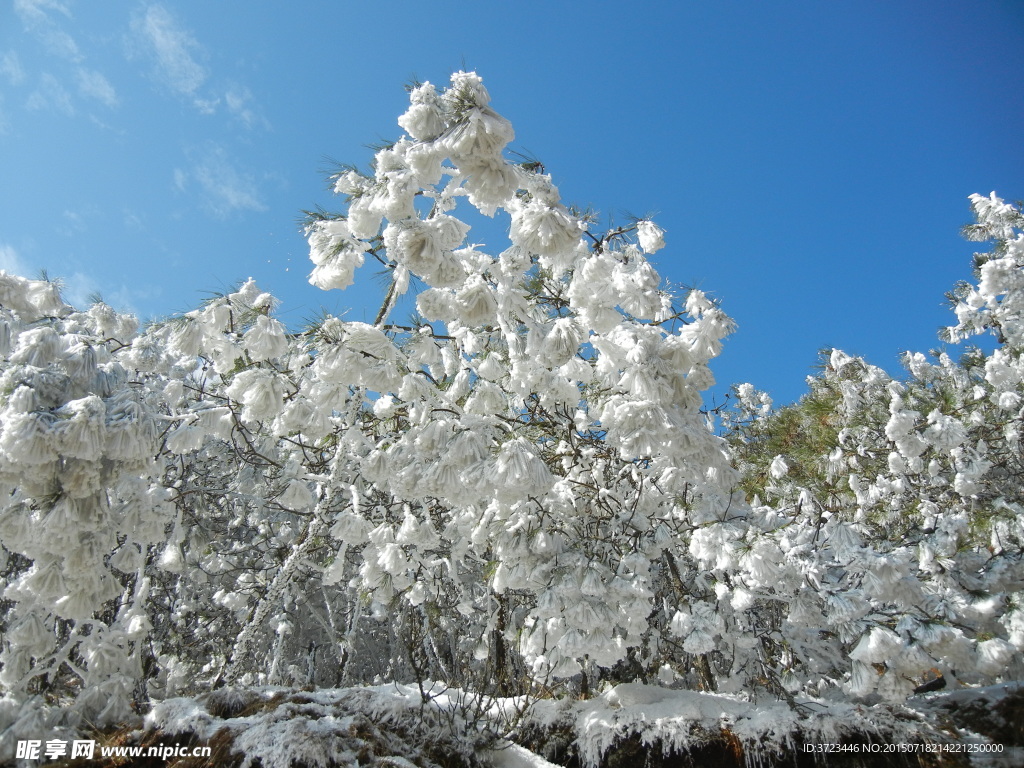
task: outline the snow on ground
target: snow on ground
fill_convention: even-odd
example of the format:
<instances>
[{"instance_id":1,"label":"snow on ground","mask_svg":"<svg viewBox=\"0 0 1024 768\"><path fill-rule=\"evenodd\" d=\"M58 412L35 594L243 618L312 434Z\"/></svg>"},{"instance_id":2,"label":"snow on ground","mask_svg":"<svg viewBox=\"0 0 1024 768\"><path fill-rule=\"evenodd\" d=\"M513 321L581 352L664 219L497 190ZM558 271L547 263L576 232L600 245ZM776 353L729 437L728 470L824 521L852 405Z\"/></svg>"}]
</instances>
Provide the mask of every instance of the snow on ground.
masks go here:
<instances>
[{"instance_id":1,"label":"snow on ground","mask_svg":"<svg viewBox=\"0 0 1024 768\"><path fill-rule=\"evenodd\" d=\"M574 731L578 750L584 765L595 768L616 743L635 735L645 746L668 753L687 751L723 741L723 733L736 740L747 758L759 763L765 757L783 754L805 743L835 743L847 739L888 742L948 741L948 737L929 725L922 714L905 707L880 704L870 706L848 702L798 698L794 706L775 700L749 700L742 696L669 689L636 683L620 685L591 700L572 704L569 708L558 702L538 702L532 717L549 725L560 723Z\"/></svg>"},{"instance_id":2,"label":"snow on ground","mask_svg":"<svg viewBox=\"0 0 1024 768\"><path fill-rule=\"evenodd\" d=\"M488 750L480 757L493 768L559 768L556 764L552 763L540 756L521 746L509 742Z\"/></svg>"},{"instance_id":3,"label":"snow on ground","mask_svg":"<svg viewBox=\"0 0 1024 768\"><path fill-rule=\"evenodd\" d=\"M242 768L259 763L265 768L289 768L297 763L317 768L339 765L411 765L432 768L443 758L445 765L483 765L498 768L551 768L554 764L523 747L490 735L472 721L503 725L527 703L521 699L493 699L436 684L423 687L393 684L374 687L307 691L269 687L249 690L222 689L193 699L172 699L159 703L146 718L146 731L163 735L193 734L200 742L220 741L244 756ZM526 723L571 734L583 766L596 768L618 742L635 737L646 747L666 753L683 752L731 740L753 765L798 749L805 743L834 743L846 740L883 743L951 743L955 737L938 729L952 713L997 712L987 725L1014 727L999 719L1000 704L1023 690L1021 684L947 692L914 698L908 706L799 699L792 705L772 700L756 701L740 696L677 690L637 683L620 685L589 701L536 700L526 712ZM974 755L972 765L1011 766L1021 753L1012 747L1001 755ZM967 738L984 744L982 735L967 733Z\"/></svg>"},{"instance_id":4,"label":"snow on ground","mask_svg":"<svg viewBox=\"0 0 1024 768\"><path fill-rule=\"evenodd\" d=\"M228 743L230 751L244 756L241 768L259 764L266 768L289 768L296 763L316 768L340 765L413 765L426 768L436 765L431 755L457 759L462 755L467 766L475 745L459 729L457 720L440 718L441 710L432 706L420 711L418 688L406 686L382 686L374 688L329 689L310 692L268 687L248 691L225 689L192 699L179 698L157 703L145 721L147 731L168 735L193 734L200 742Z\"/></svg>"}]
</instances>

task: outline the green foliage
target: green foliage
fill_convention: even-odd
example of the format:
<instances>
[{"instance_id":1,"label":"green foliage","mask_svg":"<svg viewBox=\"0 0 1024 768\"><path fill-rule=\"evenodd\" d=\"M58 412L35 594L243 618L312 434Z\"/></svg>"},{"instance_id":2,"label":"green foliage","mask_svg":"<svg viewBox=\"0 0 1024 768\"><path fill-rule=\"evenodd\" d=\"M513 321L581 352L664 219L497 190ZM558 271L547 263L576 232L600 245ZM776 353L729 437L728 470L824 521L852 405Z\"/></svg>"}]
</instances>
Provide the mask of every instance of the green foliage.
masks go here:
<instances>
[{"instance_id":1,"label":"green foliage","mask_svg":"<svg viewBox=\"0 0 1024 768\"><path fill-rule=\"evenodd\" d=\"M777 456L784 456L789 468L789 478L799 485L815 485L824 479L823 462L836 442L839 430L839 408L843 398L834 383L822 378L816 378L811 381L810 390L795 404L761 415L748 414L734 421L726 436L735 454L742 473L741 487L748 500L764 494L764 490L771 480L769 472L770 465ZM831 350L822 350L820 369L826 369Z\"/></svg>"}]
</instances>

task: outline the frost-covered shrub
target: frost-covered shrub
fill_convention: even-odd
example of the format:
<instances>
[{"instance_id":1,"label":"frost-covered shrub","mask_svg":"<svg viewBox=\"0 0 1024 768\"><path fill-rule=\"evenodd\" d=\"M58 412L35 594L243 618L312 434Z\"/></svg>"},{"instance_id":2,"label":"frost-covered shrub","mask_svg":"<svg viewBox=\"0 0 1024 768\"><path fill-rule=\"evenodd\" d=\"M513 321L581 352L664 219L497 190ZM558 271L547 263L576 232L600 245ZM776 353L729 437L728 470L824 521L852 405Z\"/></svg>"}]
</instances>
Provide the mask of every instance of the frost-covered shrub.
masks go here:
<instances>
[{"instance_id":1,"label":"frost-covered shrub","mask_svg":"<svg viewBox=\"0 0 1024 768\"><path fill-rule=\"evenodd\" d=\"M812 681L818 675L858 697L875 693L900 701L930 674L973 684L1021 674L1020 654L1024 647L1024 465L1021 460L1023 335L1020 327L1024 298L1024 239L1020 211L994 197L971 196L979 222L966 230L974 240L997 240L993 252L975 256L978 285L963 284L951 295L959 323L944 333L953 342L991 330L999 343L992 353L970 348L957 363L944 352L905 354L906 377L901 380L837 350L825 355L820 375L810 379L810 392L796 405L771 414L769 402L747 385L738 388L739 402L731 439L753 508L785 522L769 538L802 579L776 591L788 607L779 626L789 648L780 669L793 681ZM839 652L840 667L822 663L825 645Z\"/></svg>"}]
</instances>

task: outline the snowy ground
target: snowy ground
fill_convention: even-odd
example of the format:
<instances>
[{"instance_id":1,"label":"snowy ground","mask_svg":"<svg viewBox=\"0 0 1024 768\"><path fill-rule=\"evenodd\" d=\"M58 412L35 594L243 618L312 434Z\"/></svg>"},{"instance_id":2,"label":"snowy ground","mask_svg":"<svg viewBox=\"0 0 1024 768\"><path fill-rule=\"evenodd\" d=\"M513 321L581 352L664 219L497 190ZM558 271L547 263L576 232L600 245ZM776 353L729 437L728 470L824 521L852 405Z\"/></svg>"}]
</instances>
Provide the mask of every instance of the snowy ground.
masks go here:
<instances>
[{"instance_id":1,"label":"snowy ground","mask_svg":"<svg viewBox=\"0 0 1024 768\"><path fill-rule=\"evenodd\" d=\"M1013 729L1014 724L1000 721L1000 705L1021 694L1022 685L1008 685L915 697L912 707L801 700L793 707L785 703L625 683L589 701L545 700L532 702L524 714L523 701L487 699L437 685L425 689L430 702L425 706L418 686L396 685L305 692L292 689L223 690L193 699L173 699L157 704L146 720L146 730L163 738L191 733L201 742L219 743L244 756L241 768L259 764L266 768L288 768L296 764L319 768L337 765L389 765L397 768L483 765L498 768L547 768L555 763L470 724L474 717L502 728L514 724L572 734L579 760L589 768L600 766L608 751L623 738L638 738L645 748L666 753L685 752L728 739L742 750L748 764L767 764L808 744L860 743L876 745L986 743L986 739L963 723L960 714L990 713L984 727ZM1020 748L1007 745L1005 752L972 754L972 765L999 766L1024 765ZM962 729L955 735L948 729L952 718Z\"/></svg>"}]
</instances>

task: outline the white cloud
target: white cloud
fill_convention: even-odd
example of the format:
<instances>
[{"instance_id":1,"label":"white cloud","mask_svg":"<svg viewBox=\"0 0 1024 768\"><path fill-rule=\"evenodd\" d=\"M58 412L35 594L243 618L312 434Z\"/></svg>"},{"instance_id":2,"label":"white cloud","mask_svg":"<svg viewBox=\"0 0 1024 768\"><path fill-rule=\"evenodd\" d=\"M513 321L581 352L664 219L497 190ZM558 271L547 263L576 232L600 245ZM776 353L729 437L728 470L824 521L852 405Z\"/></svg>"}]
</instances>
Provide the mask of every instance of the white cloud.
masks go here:
<instances>
[{"instance_id":1,"label":"white cloud","mask_svg":"<svg viewBox=\"0 0 1024 768\"><path fill-rule=\"evenodd\" d=\"M20 276L27 276L27 268L14 248L5 244L0 244L0 270L3 270L10 274L14 274Z\"/></svg>"},{"instance_id":2,"label":"white cloud","mask_svg":"<svg viewBox=\"0 0 1024 768\"><path fill-rule=\"evenodd\" d=\"M60 14L70 21L72 15L68 4L57 0L14 0L14 7L28 31L41 42L48 53L71 63L72 67L62 72L62 79L70 84L70 77L74 77L79 94L85 98L97 100L109 107L115 106L118 100L114 87L102 73L81 65L85 58L74 38L60 27ZM51 74L43 74L38 88L29 96L27 107L34 110L49 108L71 115L75 112L71 95L66 87ZM18 85L26 78L18 54L13 50L0 55L0 75L4 75L14 85Z\"/></svg>"},{"instance_id":3,"label":"white cloud","mask_svg":"<svg viewBox=\"0 0 1024 768\"><path fill-rule=\"evenodd\" d=\"M22 19L25 24L36 24L50 20L47 10L54 10L70 18L70 11L67 4L52 0L14 0L14 10Z\"/></svg>"},{"instance_id":4,"label":"white cloud","mask_svg":"<svg viewBox=\"0 0 1024 768\"><path fill-rule=\"evenodd\" d=\"M246 86L234 85L225 92L225 102L229 112L241 121L248 128L252 128L255 124L264 127L269 127L268 121L252 106L253 97L251 92Z\"/></svg>"},{"instance_id":5,"label":"white cloud","mask_svg":"<svg viewBox=\"0 0 1024 768\"><path fill-rule=\"evenodd\" d=\"M181 27L171 14L162 5L150 5L143 14L132 20L131 28L137 40L143 45L146 52L154 61L157 77L175 92L192 98L207 79L207 73L203 67L193 56L193 52L203 50L188 31Z\"/></svg>"},{"instance_id":6,"label":"white cloud","mask_svg":"<svg viewBox=\"0 0 1024 768\"><path fill-rule=\"evenodd\" d=\"M64 210L62 216L67 224L66 230L68 234L85 232L86 228L86 215L81 212L69 210Z\"/></svg>"},{"instance_id":7,"label":"white cloud","mask_svg":"<svg viewBox=\"0 0 1024 768\"><path fill-rule=\"evenodd\" d=\"M104 75L97 71L83 68L79 68L77 75L79 91L83 96L94 98L109 107L114 107L119 102L114 88Z\"/></svg>"},{"instance_id":8,"label":"white cloud","mask_svg":"<svg viewBox=\"0 0 1024 768\"><path fill-rule=\"evenodd\" d=\"M81 272L76 272L69 277L60 278L62 288L61 293L64 301L79 309L83 309L92 305L91 298L100 292L97 282L91 277Z\"/></svg>"},{"instance_id":9,"label":"white cloud","mask_svg":"<svg viewBox=\"0 0 1024 768\"><path fill-rule=\"evenodd\" d=\"M213 115L220 103L220 98L209 99L195 98L193 103L202 115Z\"/></svg>"},{"instance_id":10,"label":"white cloud","mask_svg":"<svg viewBox=\"0 0 1024 768\"><path fill-rule=\"evenodd\" d=\"M212 214L222 218L239 211L263 211L267 208L260 198L257 182L252 174L239 169L229 157L223 147L211 144L198 153L189 153L193 163L188 173L176 168L173 181L179 190L186 191L189 180L198 185L205 205Z\"/></svg>"},{"instance_id":11,"label":"white cloud","mask_svg":"<svg viewBox=\"0 0 1024 768\"><path fill-rule=\"evenodd\" d=\"M71 116L76 112L72 92L76 84L79 96L101 102L111 108L117 104L117 94L109 80L100 72L81 65L85 58L75 39L60 26L72 18L69 3L53 0L14 0L14 9L22 20L27 31L40 42L49 54L71 64L55 64L59 77L49 73L40 74L38 85L27 99L26 107L31 110L51 109ZM16 51L11 50L0 55L0 72L13 86L22 83L26 78L20 59Z\"/></svg>"},{"instance_id":12,"label":"white cloud","mask_svg":"<svg viewBox=\"0 0 1024 768\"><path fill-rule=\"evenodd\" d=\"M93 276L80 271L76 271L67 277L59 276L55 277L61 288L61 294L64 301L77 308L86 308L92 304L92 298L98 294L111 306L118 310L138 314L138 306L159 296L161 292L160 286L130 286L125 284L101 286ZM39 279L41 271L28 266L13 247L0 242L0 269L12 274L33 279Z\"/></svg>"},{"instance_id":13,"label":"white cloud","mask_svg":"<svg viewBox=\"0 0 1024 768\"><path fill-rule=\"evenodd\" d=\"M0 58L0 75L5 76L10 84L15 86L20 84L24 81L25 77L19 58L16 52L12 50L4 53Z\"/></svg>"},{"instance_id":14,"label":"white cloud","mask_svg":"<svg viewBox=\"0 0 1024 768\"><path fill-rule=\"evenodd\" d=\"M223 108L247 127L258 125L269 127L267 121L254 106L252 92L243 85L228 83L226 87L219 83L210 84L211 74L202 62L208 58L206 49L184 25L162 4L152 3L134 16L130 25L131 33L128 39L128 58L139 55L152 61L154 78L173 92L190 100L192 105L202 115L213 115Z\"/></svg>"},{"instance_id":15,"label":"white cloud","mask_svg":"<svg viewBox=\"0 0 1024 768\"><path fill-rule=\"evenodd\" d=\"M144 220L140 214L129 208L122 209L123 224L126 229L139 232L143 231L145 228Z\"/></svg>"},{"instance_id":16,"label":"white cloud","mask_svg":"<svg viewBox=\"0 0 1024 768\"><path fill-rule=\"evenodd\" d=\"M40 78L39 86L30 95L25 106L30 110L50 109L61 112L69 116L75 113L70 94L54 76L45 72Z\"/></svg>"},{"instance_id":17,"label":"white cloud","mask_svg":"<svg viewBox=\"0 0 1024 768\"><path fill-rule=\"evenodd\" d=\"M138 314L138 304L152 298L160 293L159 289L151 289L125 286L125 284L101 286L93 276L77 270L68 277L60 277L62 299L77 309L84 309L92 305L97 297L101 297L103 301L118 311Z\"/></svg>"},{"instance_id":18,"label":"white cloud","mask_svg":"<svg viewBox=\"0 0 1024 768\"><path fill-rule=\"evenodd\" d=\"M54 0L15 0L14 4L15 10L22 20L26 28L30 30L40 39L51 54L76 62L81 61L82 57L77 43L73 37L59 26L58 21L47 11L54 10L70 20L71 15L68 5Z\"/></svg>"},{"instance_id":19,"label":"white cloud","mask_svg":"<svg viewBox=\"0 0 1024 768\"><path fill-rule=\"evenodd\" d=\"M53 26L49 26L38 30L37 33L45 46L50 53L74 62L82 61L82 57L76 42L72 36L66 32Z\"/></svg>"},{"instance_id":20,"label":"white cloud","mask_svg":"<svg viewBox=\"0 0 1024 768\"><path fill-rule=\"evenodd\" d=\"M139 306L150 303L161 295L162 291L159 286L151 285L144 287L138 285L128 286L122 285L114 289L108 294L104 293L103 298L111 306L119 311L140 315Z\"/></svg>"}]
</instances>

